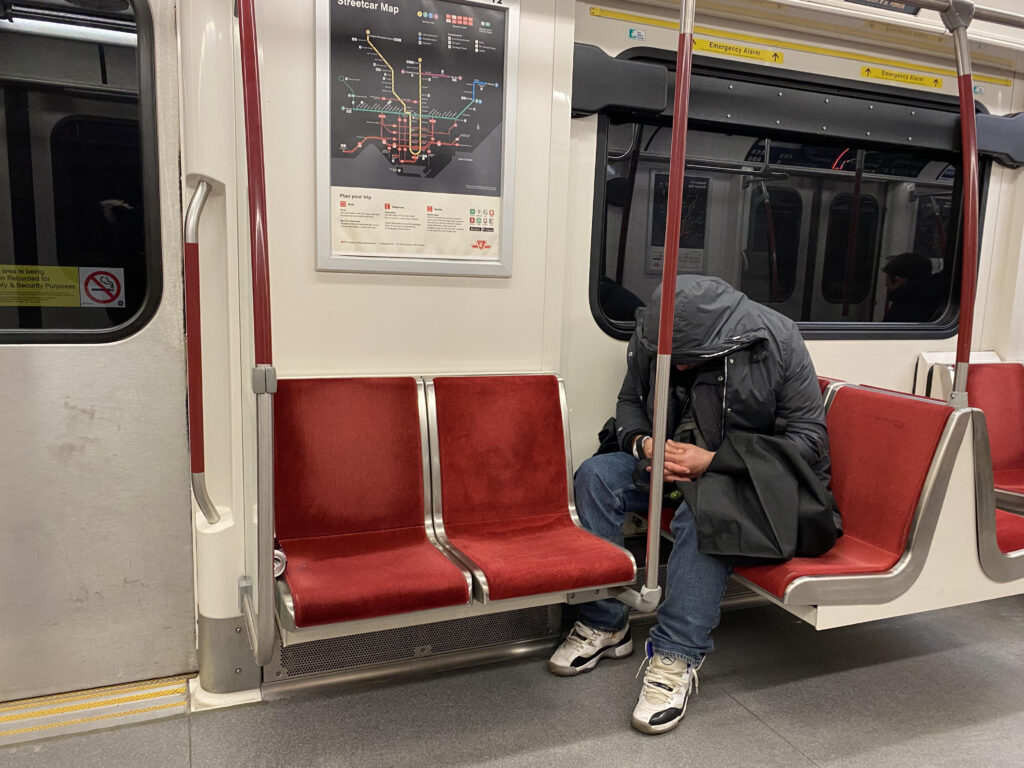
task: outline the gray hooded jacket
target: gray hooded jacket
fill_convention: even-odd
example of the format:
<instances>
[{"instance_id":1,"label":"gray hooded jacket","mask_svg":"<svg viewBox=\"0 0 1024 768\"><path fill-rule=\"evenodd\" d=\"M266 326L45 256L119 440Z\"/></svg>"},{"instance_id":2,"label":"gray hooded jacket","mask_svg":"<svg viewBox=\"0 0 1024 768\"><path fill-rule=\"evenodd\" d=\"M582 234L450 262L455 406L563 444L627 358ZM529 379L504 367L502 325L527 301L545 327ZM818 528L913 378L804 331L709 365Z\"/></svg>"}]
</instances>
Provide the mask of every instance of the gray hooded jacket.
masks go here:
<instances>
[{"instance_id":1,"label":"gray hooded jacket","mask_svg":"<svg viewBox=\"0 0 1024 768\"><path fill-rule=\"evenodd\" d=\"M730 430L767 435L782 435L793 444L822 481L828 484L830 466L823 400L812 361L794 321L753 301L718 278L680 274L677 281L672 350L672 364L703 364L693 388L693 406L700 425L700 409L719 408L721 434L709 435L701 423L701 428L713 451ZM652 434L660 293L658 289L649 307L637 310L637 327L628 345L626 374L619 394L616 412L616 429L620 448L628 452L636 434ZM674 428L670 409L669 433Z\"/></svg>"}]
</instances>

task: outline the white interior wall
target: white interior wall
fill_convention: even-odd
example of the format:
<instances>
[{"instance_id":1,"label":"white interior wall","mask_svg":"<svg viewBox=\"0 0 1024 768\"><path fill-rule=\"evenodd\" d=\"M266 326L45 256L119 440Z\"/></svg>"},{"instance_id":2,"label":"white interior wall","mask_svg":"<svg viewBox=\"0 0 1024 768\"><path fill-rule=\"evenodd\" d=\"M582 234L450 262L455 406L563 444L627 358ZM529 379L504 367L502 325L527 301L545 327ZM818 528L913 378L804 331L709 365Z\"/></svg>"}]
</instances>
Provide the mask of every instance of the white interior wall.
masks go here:
<instances>
[{"instance_id":1,"label":"white interior wall","mask_svg":"<svg viewBox=\"0 0 1024 768\"><path fill-rule=\"evenodd\" d=\"M538 0L523 0L521 7L516 145L513 275L509 278L444 277L315 272L314 6L267 2L260 5L259 31L263 57L261 70L268 193L268 219L275 362L281 376L363 373L539 370L545 367L545 338L549 349L558 334L550 327L561 315L561 250L550 247L559 242L557 179L553 177L552 162L565 162L572 40L565 35L564 21L572 16L567 6Z\"/></svg>"}]
</instances>

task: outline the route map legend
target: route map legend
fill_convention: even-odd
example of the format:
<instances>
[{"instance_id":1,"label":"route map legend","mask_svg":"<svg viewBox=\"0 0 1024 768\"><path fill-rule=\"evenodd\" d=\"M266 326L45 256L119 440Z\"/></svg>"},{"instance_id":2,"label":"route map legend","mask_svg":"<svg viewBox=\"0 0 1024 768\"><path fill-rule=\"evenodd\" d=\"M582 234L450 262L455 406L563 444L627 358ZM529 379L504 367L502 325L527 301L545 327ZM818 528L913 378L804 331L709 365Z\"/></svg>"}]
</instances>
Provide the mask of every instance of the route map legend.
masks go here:
<instances>
[{"instance_id":1,"label":"route map legend","mask_svg":"<svg viewBox=\"0 0 1024 768\"><path fill-rule=\"evenodd\" d=\"M330 118L331 252L339 255L498 260L501 206L507 15L504 9L447 0L396 0L381 4L366 0L332 0L330 7Z\"/></svg>"}]
</instances>

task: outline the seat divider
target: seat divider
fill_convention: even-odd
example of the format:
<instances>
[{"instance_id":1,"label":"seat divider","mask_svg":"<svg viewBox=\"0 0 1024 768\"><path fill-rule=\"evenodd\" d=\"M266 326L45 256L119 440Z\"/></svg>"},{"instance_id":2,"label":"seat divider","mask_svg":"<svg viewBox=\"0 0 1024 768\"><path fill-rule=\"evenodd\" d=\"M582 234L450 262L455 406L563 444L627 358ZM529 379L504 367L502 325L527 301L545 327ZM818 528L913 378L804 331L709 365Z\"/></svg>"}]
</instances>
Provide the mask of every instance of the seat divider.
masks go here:
<instances>
[{"instance_id":1,"label":"seat divider","mask_svg":"<svg viewBox=\"0 0 1024 768\"><path fill-rule=\"evenodd\" d=\"M424 522L426 534L431 543L459 568L466 580L471 603L474 598L474 582L472 569L457 550L446 543L447 537L443 535L439 536L435 524L433 484L435 480L440 488L439 470L436 474L432 469L437 450L434 434L430 427L429 402L427 395L427 384L422 376L415 377L417 392L417 402L420 430L421 463L423 476Z\"/></svg>"},{"instance_id":2,"label":"seat divider","mask_svg":"<svg viewBox=\"0 0 1024 768\"><path fill-rule=\"evenodd\" d=\"M472 574L472 594L475 601L484 604L489 603L489 585L485 574L473 561L452 543L445 530L443 516L443 504L436 396L434 388L433 377L423 377L426 399L426 417L428 422L430 477L430 504L433 530L436 538L443 550Z\"/></svg>"}]
</instances>

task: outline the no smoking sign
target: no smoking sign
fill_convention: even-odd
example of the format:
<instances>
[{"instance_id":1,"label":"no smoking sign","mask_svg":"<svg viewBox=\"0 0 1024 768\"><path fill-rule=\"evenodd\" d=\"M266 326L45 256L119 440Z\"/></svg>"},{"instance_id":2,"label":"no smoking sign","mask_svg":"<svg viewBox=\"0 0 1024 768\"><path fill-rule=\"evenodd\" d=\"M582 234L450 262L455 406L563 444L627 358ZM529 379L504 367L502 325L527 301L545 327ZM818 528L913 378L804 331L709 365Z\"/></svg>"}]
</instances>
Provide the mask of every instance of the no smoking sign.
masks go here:
<instances>
[{"instance_id":1,"label":"no smoking sign","mask_svg":"<svg viewBox=\"0 0 1024 768\"><path fill-rule=\"evenodd\" d=\"M96 269L80 268L80 292L81 306L117 308L125 307L124 292L124 270L120 268L112 268Z\"/></svg>"}]
</instances>

